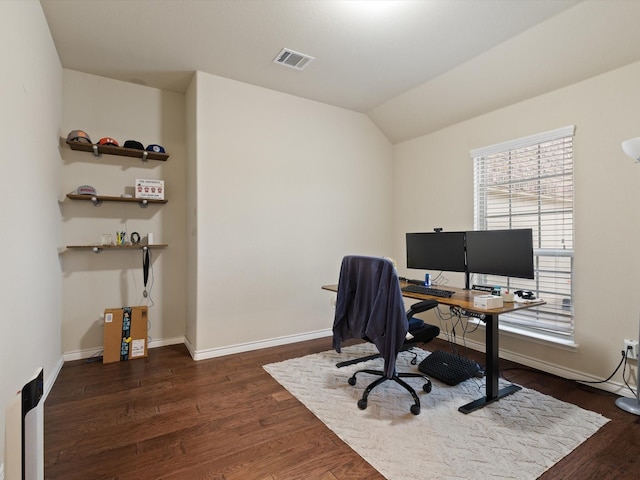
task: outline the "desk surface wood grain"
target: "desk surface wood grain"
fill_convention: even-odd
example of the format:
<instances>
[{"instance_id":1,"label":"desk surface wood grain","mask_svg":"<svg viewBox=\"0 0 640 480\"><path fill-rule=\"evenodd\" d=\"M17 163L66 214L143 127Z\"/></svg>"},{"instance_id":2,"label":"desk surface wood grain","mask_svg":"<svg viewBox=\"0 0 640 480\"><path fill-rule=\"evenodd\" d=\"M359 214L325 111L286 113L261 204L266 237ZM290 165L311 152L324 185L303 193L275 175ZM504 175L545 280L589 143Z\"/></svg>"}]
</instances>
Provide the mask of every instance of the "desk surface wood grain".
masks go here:
<instances>
[{"instance_id":1,"label":"desk surface wood grain","mask_svg":"<svg viewBox=\"0 0 640 480\"><path fill-rule=\"evenodd\" d=\"M483 309L474 306L474 296L487 295L487 292L472 290L467 290L455 287L445 286L441 287L433 287L445 290L449 290L455 292L452 296L448 298L433 296L410 292L402 292L404 297L419 300L431 299L445 305L455 306L471 312L497 315L522 309L529 308L545 304L544 300L538 300L534 302L523 303L517 302L505 302L501 308L493 309ZM338 291L338 284L334 285L328 285L322 286L322 289L334 292ZM410 285L405 282L400 282L401 288Z\"/></svg>"}]
</instances>

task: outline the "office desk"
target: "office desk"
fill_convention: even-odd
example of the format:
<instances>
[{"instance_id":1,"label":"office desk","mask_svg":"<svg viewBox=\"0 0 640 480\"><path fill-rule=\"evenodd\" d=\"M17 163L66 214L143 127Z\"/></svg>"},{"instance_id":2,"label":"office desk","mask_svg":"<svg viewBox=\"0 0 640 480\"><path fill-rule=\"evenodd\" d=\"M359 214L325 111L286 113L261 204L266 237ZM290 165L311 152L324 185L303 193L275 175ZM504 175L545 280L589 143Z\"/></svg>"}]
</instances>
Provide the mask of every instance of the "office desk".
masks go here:
<instances>
[{"instance_id":1,"label":"office desk","mask_svg":"<svg viewBox=\"0 0 640 480\"><path fill-rule=\"evenodd\" d=\"M518 385L510 385L501 389L498 388L499 372L499 339L498 318L500 314L537 306L544 304L542 300L529 303L504 303L503 308L488 310L474 307L474 295L486 295L486 292L460 289L455 287L443 286L437 288L454 291L454 295L449 298L444 298L408 292L402 292L404 297L419 300L432 299L443 305L458 307L466 311L486 315L481 321L486 324L485 334L486 350L485 354L486 360L485 374L486 378L486 395L459 408L460 412L467 414L472 412L521 389ZM337 285L326 285L321 288L337 293ZM401 282L401 287L406 287L407 283Z\"/></svg>"}]
</instances>

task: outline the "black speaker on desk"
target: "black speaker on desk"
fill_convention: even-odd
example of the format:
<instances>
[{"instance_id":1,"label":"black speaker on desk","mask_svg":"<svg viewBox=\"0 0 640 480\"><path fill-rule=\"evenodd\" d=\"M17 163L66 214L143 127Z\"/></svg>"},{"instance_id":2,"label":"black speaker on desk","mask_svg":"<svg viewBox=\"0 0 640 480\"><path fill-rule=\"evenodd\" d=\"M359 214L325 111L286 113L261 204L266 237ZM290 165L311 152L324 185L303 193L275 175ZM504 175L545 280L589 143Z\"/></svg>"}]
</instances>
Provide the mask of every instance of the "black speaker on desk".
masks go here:
<instances>
[{"instance_id":1,"label":"black speaker on desk","mask_svg":"<svg viewBox=\"0 0 640 480\"><path fill-rule=\"evenodd\" d=\"M482 376L482 368L475 362L453 354L438 350L432 353L423 360L418 367L421 372L432 378L439 380L448 385L454 386L463 381L475 376Z\"/></svg>"}]
</instances>

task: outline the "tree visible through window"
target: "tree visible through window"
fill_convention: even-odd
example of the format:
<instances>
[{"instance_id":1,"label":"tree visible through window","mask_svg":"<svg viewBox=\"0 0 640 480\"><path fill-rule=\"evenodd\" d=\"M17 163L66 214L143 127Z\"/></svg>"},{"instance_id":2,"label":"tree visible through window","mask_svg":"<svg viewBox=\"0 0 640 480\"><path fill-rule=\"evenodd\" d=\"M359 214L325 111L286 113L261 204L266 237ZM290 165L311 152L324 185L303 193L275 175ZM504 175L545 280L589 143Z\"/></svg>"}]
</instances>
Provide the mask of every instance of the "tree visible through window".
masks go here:
<instances>
[{"instance_id":1,"label":"tree visible through window","mask_svg":"<svg viewBox=\"0 0 640 480\"><path fill-rule=\"evenodd\" d=\"M473 282L490 285L498 285L511 291L522 289L532 290L539 297L547 301L546 305L501 315L500 326L517 330L530 335L552 337L560 341L572 342L574 329L572 292L574 241L573 192L573 145L574 125L559 129L471 151L474 164L474 226L476 230L531 228L533 233L535 280L499 277L491 275L477 275Z\"/></svg>"}]
</instances>

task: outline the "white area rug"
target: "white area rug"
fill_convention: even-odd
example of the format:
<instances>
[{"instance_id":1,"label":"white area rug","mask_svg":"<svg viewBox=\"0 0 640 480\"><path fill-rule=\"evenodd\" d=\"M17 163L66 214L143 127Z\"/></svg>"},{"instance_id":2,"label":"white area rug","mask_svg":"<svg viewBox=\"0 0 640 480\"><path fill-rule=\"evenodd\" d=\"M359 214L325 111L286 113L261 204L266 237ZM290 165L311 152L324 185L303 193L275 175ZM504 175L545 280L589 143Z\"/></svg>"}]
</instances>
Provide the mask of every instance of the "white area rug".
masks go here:
<instances>
[{"instance_id":1,"label":"white area rug","mask_svg":"<svg viewBox=\"0 0 640 480\"><path fill-rule=\"evenodd\" d=\"M334 365L339 361L375 353L375 347L369 343L343 348L341 354L330 351L263 366L269 373L344 441L389 480L430 479L534 479L569 453L610 420L605 417L526 388L467 415L460 413L457 408L484 395L484 380L471 379L452 387L433 379L433 391L428 394L422 393L420 380L407 379L419 392L422 410L416 417L408 410L413 402L410 395L393 382L385 382L369 395L367 410L360 410L356 405L364 389L375 377L365 374L359 375L356 387L348 385L347 380L354 371L363 368L380 368L383 361L379 359L339 369ZM417 367L409 364L410 355L403 353L398 358L398 371L417 371ZM417 348L418 362L429 353ZM509 384L501 379L500 387Z\"/></svg>"}]
</instances>

